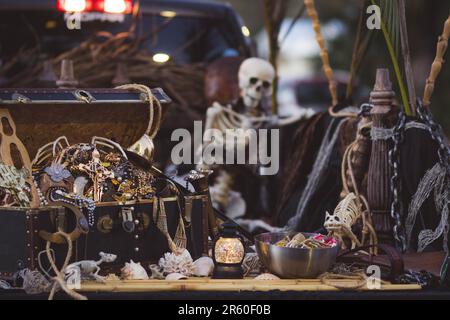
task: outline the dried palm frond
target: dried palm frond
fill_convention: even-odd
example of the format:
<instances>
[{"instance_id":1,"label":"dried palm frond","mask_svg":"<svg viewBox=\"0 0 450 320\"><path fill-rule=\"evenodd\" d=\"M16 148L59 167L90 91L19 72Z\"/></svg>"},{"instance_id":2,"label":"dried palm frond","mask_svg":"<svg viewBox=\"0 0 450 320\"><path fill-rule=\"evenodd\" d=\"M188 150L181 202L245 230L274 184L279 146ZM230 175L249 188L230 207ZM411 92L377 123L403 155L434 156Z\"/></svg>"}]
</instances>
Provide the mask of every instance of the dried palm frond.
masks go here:
<instances>
[{"instance_id":1,"label":"dried palm frond","mask_svg":"<svg viewBox=\"0 0 450 320\"><path fill-rule=\"evenodd\" d=\"M400 37L401 41L402 54L404 63L405 77L407 85L408 91L409 102L411 107L411 111L413 115L415 115L416 105L416 95L414 83L414 77L410 59L409 43L408 38L407 28L406 21L406 12L405 4L404 0L399 0Z\"/></svg>"},{"instance_id":2,"label":"dried palm frond","mask_svg":"<svg viewBox=\"0 0 450 320\"><path fill-rule=\"evenodd\" d=\"M306 7L304 4L305 3L301 3L300 7L297 13L292 20L289 26L284 34L282 39L280 42L280 47L281 47L294 27L295 25L302 16L305 11Z\"/></svg>"},{"instance_id":3,"label":"dried palm frond","mask_svg":"<svg viewBox=\"0 0 450 320\"><path fill-rule=\"evenodd\" d=\"M350 99L353 93L353 88L355 77L359 69L361 62L364 57L366 52L373 37L373 33L368 30L364 22L365 22L366 15L365 10L370 0L365 0L361 7L360 13L355 41L353 48L352 56L352 60L350 66L350 71L349 80L346 91L346 99Z\"/></svg>"},{"instance_id":4,"label":"dried palm frond","mask_svg":"<svg viewBox=\"0 0 450 320\"><path fill-rule=\"evenodd\" d=\"M406 37L405 31L401 31L401 26L403 23L405 30L404 2L402 5L403 0L371 0L372 5L378 5L381 9L381 15L380 20L382 33L386 44L396 77L398 86L400 92L401 98L405 113L410 116L413 114L408 98L408 92L405 86L401 69L403 53L409 55L409 52L404 52L406 46L401 46L402 36L405 43L408 41ZM407 77L411 77L411 73L408 71ZM413 81L411 78L409 81Z\"/></svg>"}]
</instances>

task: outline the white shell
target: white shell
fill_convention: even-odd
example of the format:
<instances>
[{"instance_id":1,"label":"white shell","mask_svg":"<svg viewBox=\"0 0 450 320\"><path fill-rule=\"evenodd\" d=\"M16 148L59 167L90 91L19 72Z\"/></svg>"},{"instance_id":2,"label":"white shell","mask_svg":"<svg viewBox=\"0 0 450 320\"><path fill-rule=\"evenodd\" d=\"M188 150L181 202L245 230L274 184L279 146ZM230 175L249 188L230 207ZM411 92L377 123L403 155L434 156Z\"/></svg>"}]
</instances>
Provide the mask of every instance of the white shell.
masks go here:
<instances>
[{"instance_id":1,"label":"white shell","mask_svg":"<svg viewBox=\"0 0 450 320\"><path fill-rule=\"evenodd\" d=\"M277 276L273 274L269 273L264 273L262 274L261 274L254 278L254 280L278 280L281 279Z\"/></svg>"},{"instance_id":2,"label":"white shell","mask_svg":"<svg viewBox=\"0 0 450 320\"><path fill-rule=\"evenodd\" d=\"M204 256L206 257L201 257L198 259L193 263L194 269L194 275L200 277L206 277L212 274L214 268L214 264L213 260L209 257Z\"/></svg>"},{"instance_id":3,"label":"white shell","mask_svg":"<svg viewBox=\"0 0 450 320\"><path fill-rule=\"evenodd\" d=\"M175 280L187 279L188 278L184 275L180 273L171 273L167 275L165 279L166 280L170 281Z\"/></svg>"},{"instance_id":4,"label":"white shell","mask_svg":"<svg viewBox=\"0 0 450 320\"><path fill-rule=\"evenodd\" d=\"M129 263L125 263L125 265L121 270L121 278L125 280L148 280L149 278L147 273L140 263L136 263L132 261L131 259Z\"/></svg>"},{"instance_id":5,"label":"white shell","mask_svg":"<svg viewBox=\"0 0 450 320\"><path fill-rule=\"evenodd\" d=\"M180 273L184 275L189 277L194 273L194 269L193 260L190 254L187 249L182 249L182 251L178 253L165 253L163 257L159 261L159 265L163 270L164 274L176 273Z\"/></svg>"}]
</instances>

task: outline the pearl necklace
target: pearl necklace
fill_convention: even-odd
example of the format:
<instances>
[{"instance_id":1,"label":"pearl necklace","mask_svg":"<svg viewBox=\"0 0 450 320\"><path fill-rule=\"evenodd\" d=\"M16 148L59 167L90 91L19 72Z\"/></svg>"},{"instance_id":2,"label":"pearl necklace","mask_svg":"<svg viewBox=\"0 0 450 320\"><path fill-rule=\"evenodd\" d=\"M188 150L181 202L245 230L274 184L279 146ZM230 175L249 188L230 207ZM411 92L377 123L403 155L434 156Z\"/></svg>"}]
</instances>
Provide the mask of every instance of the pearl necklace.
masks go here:
<instances>
[{"instance_id":1,"label":"pearl necklace","mask_svg":"<svg viewBox=\"0 0 450 320\"><path fill-rule=\"evenodd\" d=\"M33 180L34 184L37 191L38 196L41 206L47 206L48 204L48 203L47 199L46 199L38 185L37 181L34 178Z\"/></svg>"},{"instance_id":2,"label":"pearl necklace","mask_svg":"<svg viewBox=\"0 0 450 320\"><path fill-rule=\"evenodd\" d=\"M94 213L96 206L94 200L75 194L70 194L65 192L61 190L57 190L54 192L62 196L62 198L57 200L63 201L62 202L77 206L82 211L83 208L86 208L88 212L88 223L90 227L94 226L95 222L95 217Z\"/></svg>"}]
</instances>

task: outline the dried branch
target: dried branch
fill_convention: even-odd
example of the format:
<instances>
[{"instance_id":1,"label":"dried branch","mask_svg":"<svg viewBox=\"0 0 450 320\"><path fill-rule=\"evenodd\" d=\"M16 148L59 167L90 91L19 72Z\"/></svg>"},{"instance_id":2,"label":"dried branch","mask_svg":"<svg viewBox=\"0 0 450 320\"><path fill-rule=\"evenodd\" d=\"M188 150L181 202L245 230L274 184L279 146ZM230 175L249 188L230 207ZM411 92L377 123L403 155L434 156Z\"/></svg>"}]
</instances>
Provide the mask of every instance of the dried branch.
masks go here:
<instances>
[{"instance_id":1,"label":"dried branch","mask_svg":"<svg viewBox=\"0 0 450 320\"><path fill-rule=\"evenodd\" d=\"M436 55L431 67L430 73L426 81L423 98L423 102L424 106L428 107L431 102L430 100L434 90L435 81L441 70L444 60L443 58L448 46L448 40L450 36L450 15L446 21L445 21L442 35L438 39L437 47L436 51Z\"/></svg>"}]
</instances>

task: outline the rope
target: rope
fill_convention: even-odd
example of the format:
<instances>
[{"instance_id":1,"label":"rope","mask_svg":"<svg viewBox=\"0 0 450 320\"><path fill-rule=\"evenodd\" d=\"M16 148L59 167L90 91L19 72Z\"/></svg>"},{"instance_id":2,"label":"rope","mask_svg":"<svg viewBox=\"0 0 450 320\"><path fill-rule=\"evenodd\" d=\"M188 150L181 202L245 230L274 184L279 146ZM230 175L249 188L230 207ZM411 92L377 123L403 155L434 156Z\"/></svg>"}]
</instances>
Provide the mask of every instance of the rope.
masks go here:
<instances>
[{"instance_id":1,"label":"rope","mask_svg":"<svg viewBox=\"0 0 450 320\"><path fill-rule=\"evenodd\" d=\"M162 108L159 100L155 97L151 91L151 89L144 85L138 84L125 84L127 85L122 85L115 88L115 89L132 90L145 94L146 99L149 103L149 122L146 133L152 140L156 135L160 129L162 114ZM155 109L154 111L156 105L156 119L155 116Z\"/></svg>"},{"instance_id":2,"label":"rope","mask_svg":"<svg viewBox=\"0 0 450 320\"><path fill-rule=\"evenodd\" d=\"M175 242L171 237L168 230L167 220L167 216L165 208L164 200L155 196L153 207L153 219L156 223L158 228L164 235L167 239L169 248L173 253L178 253L180 248L185 249L187 244L187 238L186 234L185 227L182 215L180 214L179 222L177 228L175 236Z\"/></svg>"},{"instance_id":3,"label":"rope","mask_svg":"<svg viewBox=\"0 0 450 320\"><path fill-rule=\"evenodd\" d=\"M390 139L394 137L394 128L388 128L376 127L372 127L370 132L371 140L375 141L376 140L386 140Z\"/></svg>"},{"instance_id":4,"label":"rope","mask_svg":"<svg viewBox=\"0 0 450 320\"><path fill-rule=\"evenodd\" d=\"M359 289L366 285L367 281L367 276L362 272L357 272L353 274L339 274L327 272L319 276L319 278L323 284L344 290L352 289L354 290ZM348 282L338 281L335 280L347 280L356 281L356 283L354 284Z\"/></svg>"},{"instance_id":5,"label":"rope","mask_svg":"<svg viewBox=\"0 0 450 320\"><path fill-rule=\"evenodd\" d=\"M363 227L362 234L361 244L364 244L366 240L366 235L369 234L369 244L374 245L378 244L378 239L375 231L373 225L370 207L366 199L359 191L358 184L355 177L352 163L353 149L358 143L358 138L363 130L371 127L373 122L364 122L360 121L358 125L357 139L350 144L346 149L344 153L341 168L341 178L343 185L343 190L346 195L350 194L350 189L348 185L347 174L349 175L353 187L353 191L356 196L358 201L358 205L362 205L365 209L361 214ZM370 249L371 254L377 255L378 251L377 246ZM354 234L350 231L350 235Z\"/></svg>"},{"instance_id":6,"label":"rope","mask_svg":"<svg viewBox=\"0 0 450 320\"><path fill-rule=\"evenodd\" d=\"M51 242L47 240L46 247L46 251L47 257L50 263L51 267L56 275L56 276L51 279L54 281L48 300L53 300L56 290L58 285L71 297L76 300L88 300L85 296L81 295L73 290L68 288L64 279L63 274L72 256L72 241L69 235L60 230L54 234L59 235L65 238L67 242L68 246L67 254L62 267L60 271L55 264L55 261L52 255L50 246Z\"/></svg>"},{"instance_id":7,"label":"rope","mask_svg":"<svg viewBox=\"0 0 450 320\"><path fill-rule=\"evenodd\" d=\"M388 140L393 138L394 136L394 128L393 128L372 127L370 132L371 140ZM406 123L405 128L405 130L406 130L414 128L423 130L427 130L428 129L427 125L424 124L420 122L414 121L413 121Z\"/></svg>"}]
</instances>

